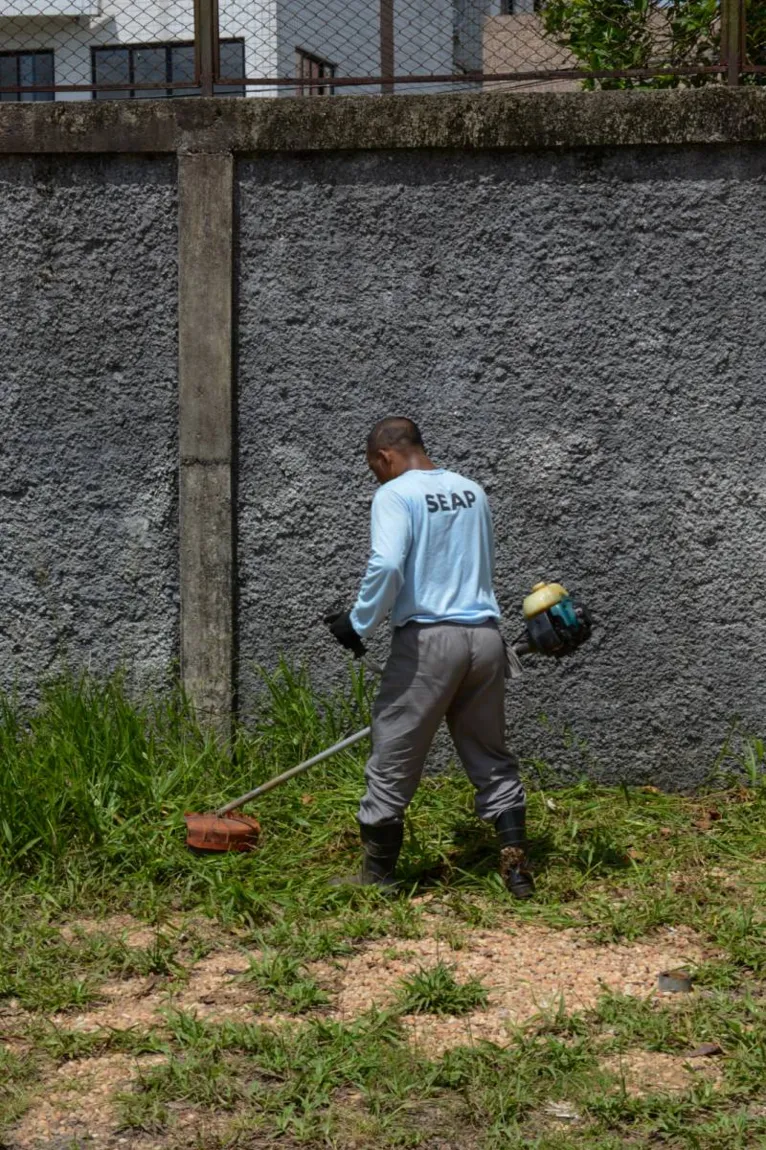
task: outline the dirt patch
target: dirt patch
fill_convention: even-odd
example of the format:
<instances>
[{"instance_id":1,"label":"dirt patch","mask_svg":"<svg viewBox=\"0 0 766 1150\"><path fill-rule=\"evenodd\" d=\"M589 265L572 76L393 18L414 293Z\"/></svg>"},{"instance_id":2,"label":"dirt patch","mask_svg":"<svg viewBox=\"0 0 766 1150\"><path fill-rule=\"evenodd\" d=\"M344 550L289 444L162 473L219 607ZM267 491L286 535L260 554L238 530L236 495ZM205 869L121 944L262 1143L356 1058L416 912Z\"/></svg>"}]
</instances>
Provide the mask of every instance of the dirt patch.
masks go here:
<instances>
[{"instance_id":1,"label":"dirt patch","mask_svg":"<svg viewBox=\"0 0 766 1150\"><path fill-rule=\"evenodd\" d=\"M183 946L189 938L211 951L231 943L246 932L229 928L223 929L211 919L194 913L172 915L158 924L149 924L126 913L96 918L82 917L61 925L59 929L62 938L69 943L76 942L79 936L99 935L122 941L131 948L148 949L155 945L158 938L176 940Z\"/></svg>"},{"instance_id":2,"label":"dirt patch","mask_svg":"<svg viewBox=\"0 0 766 1150\"><path fill-rule=\"evenodd\" d=\"M563 1005L567 1012L592 1008L605 990L644 997L656 992L658 971L700 961L711 955L691 933L680 929L659 937L630 944L593 945L580 930L559 931L531 924L510 930L474 931L466 936L465 946L456 952L433 937L399 943L391 938L380 939L346 962L335 1002L336 1017L349 1020L374 1005L386 1007L394 1001L400 980L441 960L454 965L457 981L478 977L489 990L489 1006L463 1017L414 1016L403 1020L413 1039L432 1056L454 1046L487 1040L504 1045L510 1040L509 1029ZM324 964L314 964L321 975Z\"/></svg>"},{"instance_id":3,"label":"dirt patch","mask_svg":"<svg viewBox=\"0 0 766 1150\"><path fill-rule=\"evenodd\" d=\"M0 1042L9 1050L23 1049L26 1043L18 1037L35 1018L35 1014L22 1007L16 999L0 999Z\"/></svg>"},{"instance_id":4,"label":"dirt patch","mask_svg":"<svg viewBox=\"0 0 766 1150\"><path fill-rule=\"evenodd\" d=\"M467 931L460 950L454 950L440 937L401 941L390 937L371 942L348 960L308 964L308 970L333 999L329 1014L340 1020L351 1020L374 1005L384 1007L393 1003L401 979L442 960L455 966L457 979L479 978L489 991L489 1006L463 1017L410 1016L403 1021L413 1040L434 1056L454 1046L488 1040L502 1045L509 1041L511 1029L540 1013L564 1007L568 1012L593 1007L604 989L639 997L656 993L657 972L712 957L691 932L680 929L631 944L595 945L582 931L553 929L533 924L508 929ZM193 1013L202 1018L243 1019L274 1023L286 1022L288 1017L265 1011L258 990L240 977L257 951L228 947L194 963L185 979L161 976L110 981L101 987L104 1004L68 1018L71 1028L84 1031L163 1026L168 1008ZM97 924L130 934L137 922L128 916L114 916ZM427 922L435 933L443 930L443 922Z\"/></svg>"},{"instance_id":5,"label":"dirt patch","mask_svg":"<svg viewBox=\"0 0 766 1150\"><path fill-rule=\"evenodd\" d=\"M16 1150L49 1150L56 1146L92 1145L107 1140L114 1134L118 1122L113 1099L117 1092L127 1088L139 1070L163 1062L163 1055L148 1055L137 1058L122 1054L111 1054L100 1057L63 1063L47 1082L45 1091L13 1131L11 1145Z\"/></svg>"},{"instance_id":6,"label":"dirt patch","mask_svg":"<svg viewBox=\"0 0 766 1150\"><path fill-rule=\"evenodd\" d=\"M594 945L582 930L559 931L533 924L508 929L461 931L461 949L453 950L438 934L445 924L428 915L425 925L433 933L418 940L385 938L369 943L349 959L308 964L307 970L332 994L331 1017L349 1022L374 1005L384 1007L394 1002L401 979L442 960L454 966L458 982L477 977L489 989L489 1006L463 1017L410 1016L402 1020L413 1041L433 1058L454 1047L488 1040L503 1046L512 1040L512 1029L539 1014L563 1008L568 1012L593 1007L604 990L643 997L657 995L657 972L710 958L711 954L690 931L674 930L632 944ZM200 1115L186 1106L173 1109L171 1128L160 1136L120 1132L114 1097L129 1088L139 1070L163 1061L160 1055L136 1057L120 1053L64 1063L50 1078L7 1144L18 1150L70 1150L75 1144L113 1150L130 1145L140 1150L189 1144L190 1133L199 1134ZM230 946L194 963L184 977L158 976L112 981L101 987L103 1005L66 1019L71 1028L90 1032L108 1028L165 1028L168 1008L196 1014L199 1018L250 1020L278 1026L301 1025L302 1019L266 1012L258 989L240 977L258 952ZM685 1090L698 1080L717 1082L722 1074L718 1058L693 1059L633 1051L606 1059L601 1068L625 1082L627 1092L634 1095ZM350 1146L354 1135L364 1146L366 1115L359 1115L353 1097L344 1098ZM112 916L111 928L126 937L136 937L130 916ZM425 1145L448 1150L459 1143L435 1139ZM423 1113L421 1125L428 1128L434 1115ZM212 1123L233 1121L223 1116L209 1116ZM94 930L104 930L104 920L94 923ZM418 1114L409 1115L417 1127Z\"/></svg>"},{"instance_id":7,"label":"dirt patch","mask_svg":"<svg viewBox=\"0 0 766 1150\"><path fill-rule=\"evenodd\" d=\"M696 1058L690 1061L687 1057L640 1050L635 1050L603 1060L600 1068L620 1078L627 1094L636 1097L660 1093L680 1093L703 1081L718 1085L722 1078L722 1070L718 1058Z\"/></svg>"},{"instance_id":8,"label":"dirt patch","mask_svg":"<svg viewBox=\"0 0 766 1150\"><path fill-rule=\"evenodd\" d=\"M67 1020L72 1029L89 1032L105 1029L125 1030L132 1027L153 1028L164 1026L166 1011L174 1010L195 1014L198 1018L216 1020L242 1020L275 1023L294 1021L290 1016L263 1011L262 997L254 986L238 977L248 968L251 958L259 954L238 949L219 951L196 963L185 981L157 976L111 981L102 985L99 994L108 1001L95 1009L72 1016Z\"/></svg>"},{"instance_id":9,"label":"dirt patch","mask_svg":"<svg viewBox=\"0 0 766 1150\"><path fill-rule=\"evenodd\" d=\"M60 928L61 937L68 943L74 942L81 935L104 935L123 940L127 946L146 950L153 945L158 934L170 929L174 931L179 929L178 924L169 923L161 928L153 927L141 922L128 914L116 914L100 919L81 918L73 920Z\"/></svg>"}]
</instances>

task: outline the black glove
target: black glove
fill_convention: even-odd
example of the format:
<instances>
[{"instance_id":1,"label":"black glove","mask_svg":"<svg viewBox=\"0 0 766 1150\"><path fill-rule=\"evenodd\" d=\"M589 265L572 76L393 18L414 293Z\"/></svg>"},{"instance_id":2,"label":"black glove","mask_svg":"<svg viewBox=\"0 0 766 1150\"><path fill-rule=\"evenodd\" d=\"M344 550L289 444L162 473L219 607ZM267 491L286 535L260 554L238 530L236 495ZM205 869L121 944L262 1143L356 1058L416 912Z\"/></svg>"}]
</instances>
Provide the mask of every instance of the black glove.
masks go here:
<instances>
[{"instance_id":1,"label":"black glove","mask_svg":"<svg viewBox=\"0 0 766 1150\"><path fill-rule=\"evenodd\" d=\"M361 639L352 626L349 612L341 611L334 611L325 615L324 620L333 635L344 648L351 651L357 659L366 655L366 649Z\"/></svg>"}]
</instances>

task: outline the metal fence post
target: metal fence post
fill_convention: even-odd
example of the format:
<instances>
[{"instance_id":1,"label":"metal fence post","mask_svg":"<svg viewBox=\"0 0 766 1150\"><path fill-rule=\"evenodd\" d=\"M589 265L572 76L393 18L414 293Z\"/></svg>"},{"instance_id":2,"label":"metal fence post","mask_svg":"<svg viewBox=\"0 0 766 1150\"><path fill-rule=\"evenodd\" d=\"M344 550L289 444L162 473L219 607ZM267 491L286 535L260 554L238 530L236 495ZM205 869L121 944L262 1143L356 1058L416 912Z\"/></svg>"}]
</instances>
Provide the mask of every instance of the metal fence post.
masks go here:
<instances>
[{"instance_id":1,"label":"metal fence post","mask_svg":"<svg viewBox=\"0 0 766 1150\"><path fill-rule=\"evenodd\" d=\"M394 90L394 86L391 80L394 74L395 65L394 52L394 0L380 0L380 67L382 80L381 89L382 94L391 94Z\"/></svg>"},{"instance_id":2,"label":"metal fence post","mask_svg":"<svg viewBox=\"0 0 766 1150\"><path fill-rule=\"evenodd\" d=\"M212 96L219 71L219 28L217 0L194 0L195 61L196 81L201 91L201 96Z\"/></svg>"},{"instance_id":3,"label":"metal fence post","mask_svg":"<svg viewBox=\"0 0 766 1150\"><path fill-rule=\"evenodd\" d=\"M741 72L745 56L745 31L744 0L721 0L721 39L722 61L726 63L726 81L729 86L738 86L741 81Z\"/></svg>"}]
</instances>

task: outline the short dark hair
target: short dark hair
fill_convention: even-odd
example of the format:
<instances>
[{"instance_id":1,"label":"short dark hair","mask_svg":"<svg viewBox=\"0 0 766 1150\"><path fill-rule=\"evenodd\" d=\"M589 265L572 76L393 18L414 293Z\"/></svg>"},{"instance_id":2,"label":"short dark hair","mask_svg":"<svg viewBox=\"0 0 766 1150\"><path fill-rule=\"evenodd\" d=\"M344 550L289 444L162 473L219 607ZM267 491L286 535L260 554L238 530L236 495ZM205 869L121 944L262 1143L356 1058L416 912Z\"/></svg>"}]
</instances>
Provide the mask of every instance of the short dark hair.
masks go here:
<instances>
[{"instance_id":1,"label":"short dark hair","mask_svg":"<svg viewBox=\"0 0 766 1150\"><path fill-rule=\"evenodd\" d=\"M424 449L424 442L418 426L411 420L405 417L388 417L379 421L374 425L367 438L367 454L373 454L382 449L389 449L393 448L403 450L418 448Z\"/></svg>"}]
</instances>

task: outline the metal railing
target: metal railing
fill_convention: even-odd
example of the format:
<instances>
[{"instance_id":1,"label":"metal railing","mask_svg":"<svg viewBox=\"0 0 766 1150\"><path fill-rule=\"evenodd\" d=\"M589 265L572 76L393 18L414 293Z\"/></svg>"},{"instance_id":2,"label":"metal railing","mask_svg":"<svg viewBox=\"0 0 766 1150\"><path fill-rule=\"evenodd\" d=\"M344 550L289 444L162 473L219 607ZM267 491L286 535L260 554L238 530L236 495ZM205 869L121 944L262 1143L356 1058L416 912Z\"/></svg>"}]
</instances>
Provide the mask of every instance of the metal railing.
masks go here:
<instances>
[{"instance_id":1,"label":"metal railing","mask_svg":"<svg viewBox=\"0 0 766 1150\"><path fill-rule=\"evenodd\" d=\"M431 0L0 0L0 100L130 99L196 96L331 96L417 92L476 91L488 88L539 90L700 86L706 84L766 83L766 0L577 0Z\"/></svg>"}]
</instances>

